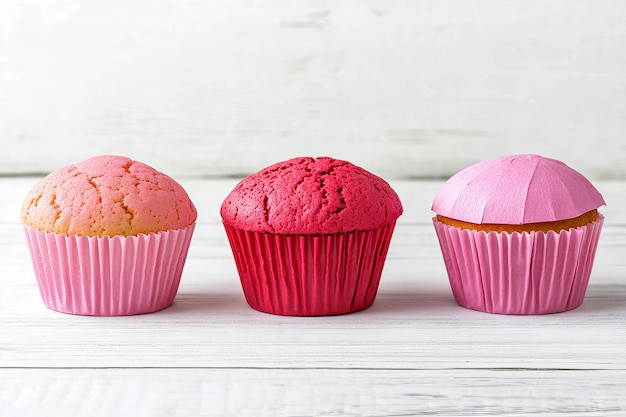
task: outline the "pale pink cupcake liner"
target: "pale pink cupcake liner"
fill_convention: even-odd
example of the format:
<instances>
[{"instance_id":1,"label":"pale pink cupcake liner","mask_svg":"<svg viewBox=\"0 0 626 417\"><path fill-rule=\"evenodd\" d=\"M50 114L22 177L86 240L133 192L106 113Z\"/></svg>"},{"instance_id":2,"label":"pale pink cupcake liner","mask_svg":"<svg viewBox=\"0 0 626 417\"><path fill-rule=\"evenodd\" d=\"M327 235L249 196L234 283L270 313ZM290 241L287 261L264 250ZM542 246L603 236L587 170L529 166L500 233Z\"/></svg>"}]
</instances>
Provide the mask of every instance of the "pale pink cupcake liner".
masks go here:
<instances>
[{"instance_id":1,"label":"pale pink cupcake liner","mask_svg":"<svg viewBox=\"0 0 626 417\"><path fill-rule=\"evenodd\" d=\"M502 233L466 230L444 224L433 218L453 294L458 304L467 308L491 313L510 314L543 314L561 312L573 309L581 305L586 291L604 218L601 214L598 219L589 225L559 232Z\"/></svg>"},{"instance_id":2,"label":"pale pink cupcake liner","mask_svg":"<svg viewBox=\"0 0 626 417\"><path fill-rule=\"evenodd\" d=\"M311 316L334 315L349 313L367 308L374 302L395 223L369 231L329 234L275 234L240 230L224 223L239 274L244 294L249 305L256 310L272 314L298 316Z\"/></svg>"},{"instance_id":3,"label":"pale pink cupcake liner","mask_svg":"<svg viewBox=\"0 0 626 417\"><path fill-rule=\"evenodd\" d=\"M59 312L83 315L108 316L130 315L148 313L164 309L173 303L179 284L195 224L182 229L130 236L95 237L59 234L39 231L23 225L41 296L46 307Z\"/></svg>"}]
</instances>

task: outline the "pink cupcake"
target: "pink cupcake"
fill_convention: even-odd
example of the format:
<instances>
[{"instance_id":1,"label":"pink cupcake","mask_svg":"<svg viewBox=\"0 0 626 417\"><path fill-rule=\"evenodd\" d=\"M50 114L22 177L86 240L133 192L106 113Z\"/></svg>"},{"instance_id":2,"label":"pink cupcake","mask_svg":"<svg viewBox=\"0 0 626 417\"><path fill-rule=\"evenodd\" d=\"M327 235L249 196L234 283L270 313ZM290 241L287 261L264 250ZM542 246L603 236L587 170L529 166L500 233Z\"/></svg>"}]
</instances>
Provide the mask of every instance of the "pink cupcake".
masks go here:
<instances>
[{"instance_id":1,"label":"pink cupcake","mask_svg":"<svg viewBox=\"0 0 626 417\"><path fill-rule=\"evenodd\" d=\"M58 170L43 178L26 196L21 209L21 217L42 299L47 308L61 312L85 315L108 316L140 314L160 310L172 304L178 287L197 216L196 210L184 189L171 178L142 163L120 156L99 156Z\"/></svg>"},{"instance_id":2,"label":"pink cupcake","mask_svg":"<svg viewBox=\"0 0 626 417\"><path fill-rule=\"evenodd\" d=\"M272 314L299 316L335 315L353 312L370 306L374 301L395 224L402 211L400 200L388 183L367 171L348 162L325 157L316 158L302 157L278 163L242 180L227 197L220 208L223 222L232 249L246 299L252 308Z\"/></svg>"},{"instance_id":3,"label":"pink cupcake","mask_svg":"<svg viewBox=\"0 0 626 417\"><path fill-rule=\"evenodd\" d=\"M566 311L581 306L586 291L604 217L596 209L605 204L601 195L585 177L560 161L535 155L511 155L481 162L464 169L449 179L436 195L432 208L437 214L433 221L440 244L454 297L460 306L485 312L507 314L542 314Z\"/></svg>"}]
</instances>

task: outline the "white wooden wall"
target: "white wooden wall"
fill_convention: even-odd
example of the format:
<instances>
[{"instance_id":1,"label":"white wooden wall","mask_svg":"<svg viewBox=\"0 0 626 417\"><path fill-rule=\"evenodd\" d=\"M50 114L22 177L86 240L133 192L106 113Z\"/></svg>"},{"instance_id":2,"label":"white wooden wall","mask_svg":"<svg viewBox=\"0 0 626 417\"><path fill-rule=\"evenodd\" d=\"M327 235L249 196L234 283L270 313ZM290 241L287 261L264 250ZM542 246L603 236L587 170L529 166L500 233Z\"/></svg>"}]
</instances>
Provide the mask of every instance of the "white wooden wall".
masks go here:
<instances>
[{"instance_id":1,"label":"white wooden wall","mask_svg":"<svg viewBox=\"0 0 626 417\"><path fill-rule=\"evenodd\" d=\"M0 174L45 172L99 153L124 154L151 164L172 175L238 175L254 171L276 161L299 155L329 155L350 160L388 177L444 177L477 160L512 153L531 152L559 158L593 178L626 177L626 1L616 0L422 1L146 0L34 0L30 1L0 0Z\"/></svg>"}]
</instances>

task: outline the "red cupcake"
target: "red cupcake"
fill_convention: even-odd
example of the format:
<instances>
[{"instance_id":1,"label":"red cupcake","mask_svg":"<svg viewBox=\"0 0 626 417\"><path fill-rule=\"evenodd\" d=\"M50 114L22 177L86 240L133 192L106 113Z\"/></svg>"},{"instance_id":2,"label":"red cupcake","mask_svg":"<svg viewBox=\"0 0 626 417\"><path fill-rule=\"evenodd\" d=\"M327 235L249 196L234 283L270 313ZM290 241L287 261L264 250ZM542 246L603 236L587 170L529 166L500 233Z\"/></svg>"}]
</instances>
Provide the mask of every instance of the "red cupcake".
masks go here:
<instances>
[{"instance_id":1,"label":"red cupcake","mask_svg":"<svg viewBox=\"0 0 626 417\"><path fill-rule=\"evenodd\" d=\"M349 162L325 157L299 157L275 164L243 179L226 198L221 207L221 216L231 246L246 300L252 308L272 314L302 316L312 316L345 314L366 308L374 302L396 220L402 213L401 203L397 195L385 180Z\"/></svg>"}]
</instances>

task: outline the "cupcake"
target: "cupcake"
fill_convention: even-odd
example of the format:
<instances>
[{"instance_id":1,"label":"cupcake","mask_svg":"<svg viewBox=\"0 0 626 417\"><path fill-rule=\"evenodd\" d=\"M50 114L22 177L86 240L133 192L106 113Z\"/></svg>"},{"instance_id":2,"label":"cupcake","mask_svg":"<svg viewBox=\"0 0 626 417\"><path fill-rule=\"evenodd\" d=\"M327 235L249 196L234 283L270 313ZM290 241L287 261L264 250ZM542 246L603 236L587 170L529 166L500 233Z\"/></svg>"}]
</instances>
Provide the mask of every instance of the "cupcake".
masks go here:
<instances>
[{"instance_id":1,"label":"cupcake","mask_svg":"<svg viewBox=\"0 0 626 417\"><path fill-rule=\"evenodd\" d=\"M596 209L605 204L601 195L585 177L560 161L535 155L512 155L477 163L453 175L437 193L432 208L436 215L433 219L454 298L463 307L490 313L511 314L541 314L561 312L576 308L582 304L588 283L604 217Z\"/></svg>"},{"instance_id":2,"label":"cupcake","mask_svg":"<svg viewBox=\"0 0 626 417\"><path fill-rule=\"evenodd\" d=\"M65 167L53 172L38 182L25 198L21 208L21 218L41 296L45 305L52 310L74 314L104 316L130 315L154 312L172 304L177 291L197 216L196 209L183 188L171 178L142 163L120 156L97 156L82 162Z\"/></svg>"},{"instance_id":3,"label":"cupcake","mask_svg":"<svg viewBox=\"0 0 626 417\"><path fill-rule=\"evenodd\" d=\"M221 207L221 214L247 302L254 309L272 314L298 316L315 316L345 314L366 308L374 302L396 220L402 214L402 206L397 195L386 181L349 162L325 157L299 157L275 164L243 179L226 198Z\"/></svg>"}]
</instances>

